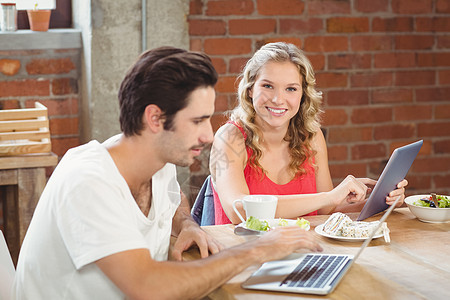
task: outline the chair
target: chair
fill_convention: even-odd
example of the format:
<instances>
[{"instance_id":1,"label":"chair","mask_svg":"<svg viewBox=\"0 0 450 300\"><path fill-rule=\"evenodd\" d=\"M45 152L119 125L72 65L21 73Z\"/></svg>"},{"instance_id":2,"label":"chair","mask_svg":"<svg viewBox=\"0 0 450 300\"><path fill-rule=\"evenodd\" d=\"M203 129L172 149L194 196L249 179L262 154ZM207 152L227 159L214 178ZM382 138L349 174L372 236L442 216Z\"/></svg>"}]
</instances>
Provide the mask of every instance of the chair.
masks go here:
<instances>
[{"instance_id":1,"label":"chair","mask_svg":"<svg viewBox=\"0 0 450 300\"><path fill-rule=\"evenodd\" d=\"M4 237L2 231L0 231L0 299L4 299L6 300L11 299L13 282L14 282L15 270L11 256Z\"/></svg>"}]
</instances>

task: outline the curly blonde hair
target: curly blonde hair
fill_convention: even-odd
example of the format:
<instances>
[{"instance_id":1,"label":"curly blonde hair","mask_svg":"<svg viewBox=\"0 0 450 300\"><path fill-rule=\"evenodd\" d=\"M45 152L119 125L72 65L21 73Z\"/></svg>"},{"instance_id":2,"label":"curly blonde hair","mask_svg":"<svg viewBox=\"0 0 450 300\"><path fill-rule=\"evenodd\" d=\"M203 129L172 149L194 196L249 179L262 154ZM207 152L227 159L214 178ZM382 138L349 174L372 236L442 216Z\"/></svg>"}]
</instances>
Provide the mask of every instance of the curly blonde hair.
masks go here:
<instances>
[{"instance_id":1,"label":"curly blonde hair","mask_svg":"<svg viewBox=\"0 0 450 300\"><path fill-rule=\"evenodd\" d=\"M253 105L252 99L249 95L249 92L253 87L261 69L267 62L284 62L289 61L298 67L302 80L303 93L300 108L298 112L290 121L284 140L289 142L291 161L289 165L289 169L295 176L299 176L307 172L302 166L305 161L312 158L315 154L311 146L311 142L314 135L320 128L320 122L322 93L315 90L315 82L314 71L310 62L301 50L294 45L282 42L265 44L259 49L247 63L243 71L238 78L240 80L238 90L238 106L232 110L230 116L231 120L241 125L247 135L246 145L252 149L252 156L248 158L251 167L261 170L266 173L259 162L262 155L261 144L262 133L255 123L256 112Z\"/></svg>"}]
</instances>

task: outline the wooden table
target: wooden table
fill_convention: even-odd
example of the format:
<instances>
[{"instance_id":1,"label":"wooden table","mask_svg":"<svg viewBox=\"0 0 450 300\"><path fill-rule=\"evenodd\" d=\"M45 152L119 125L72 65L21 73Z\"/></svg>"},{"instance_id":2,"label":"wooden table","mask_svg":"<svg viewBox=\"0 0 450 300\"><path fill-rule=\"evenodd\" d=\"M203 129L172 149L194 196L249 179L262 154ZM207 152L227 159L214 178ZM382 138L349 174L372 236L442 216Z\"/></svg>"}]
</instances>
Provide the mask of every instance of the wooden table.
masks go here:
<instances>
[{"instance_id":1,"label":"wooden table","mask_svg":"<svg viewBox=\"0 0 450 300\"><path fill-rule=\"evenodd\" d=\"M407 207L393 210L387 221L391 234L391 244L386 244L383 238L373 240L350 269L333 292L326 296L244 290L240 285L259 266L251 266L209 295L209 299L295 299L300 298L317 299L450 299L450 223L433 224L421 222L412 215ZM362 243L338 241L321 236L314 232L314 228L318 225L324 223L328 216L305 217L310 221L312 230L319 239L325 252L355 254ZM233 234L234 225L221 225L219 226L204 226L204 230L214 236L227 247L245 242L246 238ZM193 249L184 254L184 259L189 260L199 258L198 250ZM368 221L380 219L381 215L367 219ZM355 220L358 214L349 214Z\"/></svg>"},{"instance_id":2,"label":"wooden table","mask_svg":"<svg viewBox=\"0 0 450 300\"><path fill-rule=\"evenodd\" d=\"M6 239L15 265L16 265L19 251L39 198L46 184L46 177L45 168L56 166L58 159L57 155L51 153L46 154L32 154L16 156L10 156L0 157L0 196L3 203L4 233Z\"/></svg>"}]
</instances>

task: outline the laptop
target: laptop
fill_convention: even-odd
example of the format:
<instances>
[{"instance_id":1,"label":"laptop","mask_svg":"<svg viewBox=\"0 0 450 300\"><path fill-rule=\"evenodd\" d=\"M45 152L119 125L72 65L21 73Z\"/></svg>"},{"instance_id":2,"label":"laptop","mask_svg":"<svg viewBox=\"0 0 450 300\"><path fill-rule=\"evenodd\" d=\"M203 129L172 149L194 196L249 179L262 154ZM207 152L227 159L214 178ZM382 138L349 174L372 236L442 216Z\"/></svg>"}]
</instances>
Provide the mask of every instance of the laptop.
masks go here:
<instances>
[{"instance_id":1,"label":"laptop","mask_svg":"<svg viewBox=\"0 0 450 300\"><path fill-rule=\"evenodd\" d=\"M397 184L404 179L417 155L423 143L423 140L422 140L397 148L394 150L377 182L359 215L356 221L361 221L387 209L386 198L391 191L395 189Z\"/></svg>"},{"instance_id":2,"label":"laptop","mask_svg":"<svg viewBox=\"0 0 450 300\"><path fill-rule=\"evenodd\" d=\"M400 195L382 217L378 225L360 247L356 255L340 254L310 253L301 254L296 252L285 259L266 262L244 282L240 285L246 289L260 290L309 294L326 295L332 292L342 278L373 238L375 234L390 214L399 200Z\"/></svg>"}]
</instances>

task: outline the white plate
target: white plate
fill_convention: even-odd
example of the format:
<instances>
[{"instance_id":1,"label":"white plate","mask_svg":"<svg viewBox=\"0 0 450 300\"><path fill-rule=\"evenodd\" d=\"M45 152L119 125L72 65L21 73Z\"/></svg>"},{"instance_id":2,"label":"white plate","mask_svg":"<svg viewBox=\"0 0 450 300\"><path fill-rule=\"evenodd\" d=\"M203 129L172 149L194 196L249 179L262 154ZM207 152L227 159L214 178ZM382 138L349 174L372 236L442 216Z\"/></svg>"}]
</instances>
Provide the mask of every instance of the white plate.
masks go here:
<instances>
[{"instance_id":1,"label":"white plate","mask_svg":"<svg viewBox=\"0 0 450 300\"><path fill-rule=\"evenodd\" d=\"M264 221L267 221L268 223L270 228L283 227L279 225L279 219L268 219ZM283 219L286 220L288 224L287 226L297 226L296 223L297 220L287 219ZM238 226L248 229L245 222L244 222L237 225ZM307 231L310 229L310 225L308 224L306 228L302 228ZM264 231L259 231L262 232L266 232ZM251 228L250 230L252 230Z\"/></svg>"},{"instance_id":2,"label":"white plate","mask_svg":"<svg viewBox=\"0 0 450 300\"><path fill-rule=\"evenodd\" d=\"M330 235L324 232L323 229L324 224L322 224L315 227L315 232L325 237L334 239L342 241L354 242L363 241L367 238L346 237ZM373 239L383 237L383 234L381 233L374 236Z\"/></svg>"}]
</instances>

